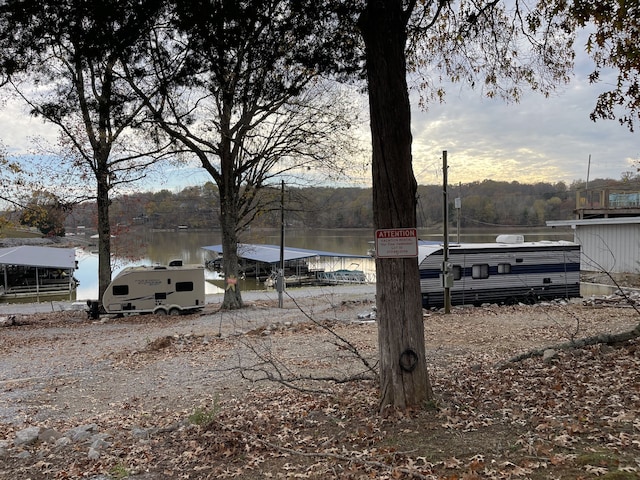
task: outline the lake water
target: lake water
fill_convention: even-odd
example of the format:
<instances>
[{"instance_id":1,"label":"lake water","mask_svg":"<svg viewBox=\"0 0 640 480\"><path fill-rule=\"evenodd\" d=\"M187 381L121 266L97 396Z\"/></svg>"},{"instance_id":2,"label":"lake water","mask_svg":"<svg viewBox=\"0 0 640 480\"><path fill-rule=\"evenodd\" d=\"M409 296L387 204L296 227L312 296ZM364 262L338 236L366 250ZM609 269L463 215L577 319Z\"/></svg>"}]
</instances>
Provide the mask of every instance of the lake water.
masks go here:
<instances>
[{"instance_id":1,"label":"lake water","mask_svg":"<svg viewBox=\"0 0 640 480\"><path fill-rule=\"evenodd\" d=\"M181 259L188 264L203 264L214 255L201 247L221 244L221 231L164 231L136 230L114 240L112 247L114 258L114 275L125 267L135 265L165 265L173 259ZM359 255L366 255L375 236L372 229L297 229L287 231L285 235L285 246ZM77 253L78 268L74 275L80 282L76 295L77 300L97 299L98 283L98 258L94 246L88 246ZM326 270L334 270L342 268L353 270L363 270L370 280L375 280L375 262L370 258L343 259L324 266ZM524 233L526 241L547 240L573 240L573 233L567 230L535 229L536 230L502 231L497 233ZM280 245L280 229L253 229L242 239L242 243L254 243ZM495 242L496 233L482 231L461 233L460 242ZM207 271L207 278L215 283L207 282L207 294L222 292L223 281L216 273ZM239 286L243 290L253 290L266 288L263 283L259 283L254 279L247 279ZM418 236L423 240L442 240L441 233L421 229ZM450 236L450 241L458 241L455 229Z\"/></svg>"}]
</instances>

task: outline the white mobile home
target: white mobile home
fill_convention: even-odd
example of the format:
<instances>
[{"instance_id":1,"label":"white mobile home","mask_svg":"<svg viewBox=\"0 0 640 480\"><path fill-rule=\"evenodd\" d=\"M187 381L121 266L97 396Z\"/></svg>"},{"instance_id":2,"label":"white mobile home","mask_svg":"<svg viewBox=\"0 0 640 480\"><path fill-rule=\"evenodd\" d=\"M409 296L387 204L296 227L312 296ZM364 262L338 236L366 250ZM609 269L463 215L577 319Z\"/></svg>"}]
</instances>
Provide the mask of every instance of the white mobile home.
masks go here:
<instances>
[{"instance_id":1,"label":"white mobile home","mask_svg":"<svg viewBox=\"0 0 640 480\"><path fill-rule=\"evenodd\" d=\"M168 266L139 266L126 268L114 278L103 295L102 303L106 313L150 313L176 315L201 309L205 306L204 266L198 265L184 265L172 263Z\"/></svg>"},{"instance_id":2,"label":"white mobile home","mask_svg":"<svg viewBox=\"0 0 640 480\"><path fill-rule=\"evenodd\" d=\"M640 216L622 217L579 219L559 221L548 221L546 225L554 227L569 227L573 230L575 242L581 245L582 253L582 270L589 272L606 272L614 274L640 274Z\"/></svg>"},{"instance_id":3,"label":"white mobile home","mask_svg":"<svg viewBox=\"0 0 640 480\"><path fill-rule=\"evenodd\" d=\"M523 242L511 243L513 239L502 240L499 236L496 243L469 243L453 244L449 246L448 262L452 283L449 285L452 305L467 304L533 302L544 299L580 297L580 246L571 242L561 241ZM443 244L420 245L418 258L423 307L428 308L444 306L444 289L442 276L443 264Z\"/></svg>"}]
</instances>

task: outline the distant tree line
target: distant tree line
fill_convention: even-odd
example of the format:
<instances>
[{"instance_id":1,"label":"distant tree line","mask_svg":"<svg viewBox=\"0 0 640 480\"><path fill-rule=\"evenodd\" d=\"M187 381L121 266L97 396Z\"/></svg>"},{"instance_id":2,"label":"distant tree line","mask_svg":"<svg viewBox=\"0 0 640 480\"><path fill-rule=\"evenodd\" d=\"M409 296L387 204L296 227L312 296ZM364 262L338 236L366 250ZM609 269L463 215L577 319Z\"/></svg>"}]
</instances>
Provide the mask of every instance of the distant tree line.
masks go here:
<instances>
[{"instance_id":1,"label":"distant tree line","mask_svg":"<svg viewBox=\"0 0 640 480\"><path fill-rule=\"evenodd\" d=\"M547 220L561 220L574 218L577 191L585 188L585 182L577 181L568 186L563 182L552 183L542 182L531 184L488 180L465 183L448 187L449 221L456 222L459 213L461 227L530 226L543 226ZM121 229L142 226L157 229L173 229L181 225L196 229L220 229L218 190L213 183L208 182L201 186L192 186L175 193L166 189L155 192L140 192L114 198L111 210L111 222L116 233ZM284 198L285 220L290 228L373 228L372 192L370 188L317 187L299 188L286 187ZM430 227L442 224L443 212L443 187L436 185L420 185L418 189L418 227ZM280 189L265 189L263 193L265 207L252 222L253 227L279 227L281 194ZM78 226L95 227L96 203L86 202L73 208L64 221L65 231L73 231ZM640 188L640 178L626 178L622 180L594 180L589 182L589 188ZM460 198L461 211L455 209L455 198Z\"/></svg>"}]
</instances>

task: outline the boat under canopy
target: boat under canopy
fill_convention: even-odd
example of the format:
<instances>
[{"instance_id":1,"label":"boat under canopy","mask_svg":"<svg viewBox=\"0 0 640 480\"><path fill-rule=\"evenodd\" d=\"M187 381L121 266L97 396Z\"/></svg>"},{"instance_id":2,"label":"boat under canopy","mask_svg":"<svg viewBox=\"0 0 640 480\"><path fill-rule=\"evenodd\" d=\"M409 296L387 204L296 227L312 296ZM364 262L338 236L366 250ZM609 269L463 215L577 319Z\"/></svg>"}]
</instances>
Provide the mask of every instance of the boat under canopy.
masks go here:
<instances>
[{"instance_id":1,"label":"boat under canopy","mask_svg":"<svg viewBox=\"0 0 640 480\"><path fill-rule=\"evenodd\" d=\"M350 270L343 268L333 271L327 271L323 268L309 268L309 260L330 259L342 260L347 259L371 258L370 256L290 247L283 247L283 257L285 264L285 276L289 285L315 283L331 284L342 283L367 283L366 274L359 270ZM251 276L267 282L273 279L275 273L279 267L281 254L281 247L277 245L261 244L247 244L239 243L238 248L238 256L241 261L241 272L247 277ZM204 249L222 255L222 244L202 247ZM206 266L220 270L220 258L208 262Z\"/></svg>"}]
</instances>

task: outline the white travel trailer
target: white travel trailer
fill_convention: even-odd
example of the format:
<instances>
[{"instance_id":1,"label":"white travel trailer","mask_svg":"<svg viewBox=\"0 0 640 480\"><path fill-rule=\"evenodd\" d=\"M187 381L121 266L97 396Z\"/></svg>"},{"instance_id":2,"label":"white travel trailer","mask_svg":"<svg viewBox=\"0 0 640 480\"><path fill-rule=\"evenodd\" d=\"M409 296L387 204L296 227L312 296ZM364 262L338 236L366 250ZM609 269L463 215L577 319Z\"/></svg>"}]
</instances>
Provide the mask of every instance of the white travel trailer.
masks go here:
<instances>
[{"instance_id":1,"label":"white travel trailer","mask_svg":"<svg viewBox=\"0 0 640 480\"><path fill-rule=\"evenodd\" d=\"M518 302L531 303L546 299L580 297L580 245L565 241L549 241L525 242L521 235L498 236L495 243L465 243L449 245L448 265L449 275L443 277L443 244L428 244L419 246L419 265L422 302L425 308L444 307L444 282L450 289L452 305L492 303L514 304Z\"/></svg>"},{"instance_id":2,"label":"white travel trailer","mask_svg":"<svg viewBox=\"0 0 640 480\"><path fill-rule=\"evenodd\" d=\"M149 313L175 315L192 312L204 308L205 302L204 265L182 265L182 261L173 261L167 266L139 266L124 268L112 281L103 295L102 304L105 311L110 314L139 313Z\"/></svg>"}]
</instances>

